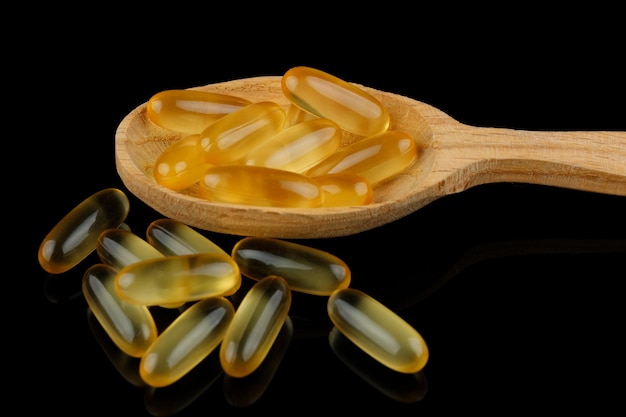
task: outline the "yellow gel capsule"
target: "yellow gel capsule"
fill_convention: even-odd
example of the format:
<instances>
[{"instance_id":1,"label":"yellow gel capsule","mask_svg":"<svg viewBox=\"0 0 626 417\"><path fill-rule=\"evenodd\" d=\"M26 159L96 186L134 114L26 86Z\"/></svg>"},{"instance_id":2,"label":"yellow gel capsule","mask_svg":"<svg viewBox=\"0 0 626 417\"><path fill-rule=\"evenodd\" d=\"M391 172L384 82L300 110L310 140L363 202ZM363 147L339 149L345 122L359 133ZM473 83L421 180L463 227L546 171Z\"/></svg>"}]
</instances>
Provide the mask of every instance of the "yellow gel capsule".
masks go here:
<instances>
[{"instance_id":1,"label":"yellow gel capsule","mask_svg":"<svg viewBox=\"0 0 626 417\"><path fill-rule=\"evenodd\" d=\"M215 165L209 168L200 180L199 195L210 201L236 204L273 207L306 208L321 207L323 203L323 194L318 184L310 178L302 174L289 171L264 167L232 164L230 165Z\"/></svg>"},{"instance_id":2,"label":"yellow gel capsule","mask_svg":"<svg viewBox=\"0 0 626 417\"><path fill-rule=\"evenodd\" d=\"M200 134L196 134L186 136L174 142L170 145L160 154L156 158L153 169L153 175L156 182L165 187L173 190L178 191L188 188L198 182L203 173L211 165L205 162L199 143Z\"/></svg>"},{"instance_id":3,"label":"yellow gel capsule","mask_svg":"<svg viewBox=\"0 0 626 417\"><path fill-rule=\"evenodd\" d=\"M38 260L43 269L52 274L58 274L71 269L95 250L97 238L104 230L120 226L124 221L129 211L129 201L127 197L121 190L114 188L108 188L100 191L85 199L68 213L50 230L41 243L38 252Z\"/></svg>"},{"instance_id":4,"label":"yellow gel capsule","mask_svg":"<svg viewBox=\"0 0 626 417\"><path fill-rule=\"evenodd\" d=\"M148 225L147 232L147 242L153 246L160 252L167 256L178 255L184 255L198 253L219 253L229 255L225 251L206 237L191 227L185 224L175 220L164 218L153 221Z\"/></svg>"},{"instance_id":5,"label":"yellow gel capsule","mask_svg":"<svg viewBox=\"0 0 626 417\"><path fill-rule=\"evenodd\" d=\"M141 357L157 338L157 327L148 307L128 303L120 299L115 292L114 283L115 276L117 271L111 266L103 264L94 264L85 271L82 280L82 291L89 308L110 338L120 350L132 357Z\"/></svg>"},{"instance_id":6,"label":"yellow gel capsule","mask_svg":"<svg viewBox=\"0 0 626 417\"><path fill-rule=\"evenodd\" d=\"M220 345L220 362L226 374L235 377L244 377L256 370L266 357L281 329L287 317L291 303L291 294L288 284L279 276L268 276L255 283L242 299Z\"/></svg>"},{"instance_id":7,"label":"yellow gel capsule","mask_svg":"<svg viewBox=\"0 0 626 417\"><path fill-rule=\"evenodd\" d=\"M252 103L248 100L234 96L197 90L181 90L177 89L162 91L153 95L149 100L146 106L147 116L152 122L161 127L174 131L187 134L198 134L209 125L224 116Z\"/></svg>"},{"instance_id":8,"label":"yellow gel capsule","mask_svg":"<svg viewBox=\"0 0 626 417\"><path fill-rule=\"evenodd\" d=\"M337 151L307 171L308 176L317 177L325 174L342 173L350 173L360 175L370 182L373 186L400 173L414 162L417 156L417 147L414 140L409 134L399 131L387 131L380 134L363 139Z\"/></svg>"},{"instance_id":9,"label":"yellow gel capsule","mask_svg":"<svg viewBox=\"0 0 626 417\"><path fill-rule=\"evenodd\" d=\"M334 207L360 205L365 205L370 203L373 198L373 187L365 178L355 174L345 173L339 173L335 174L328 174L312 178L318 183L324 194L324 207Z\"/></svg>"},{"instance_id":10,"label":"yellow gel capsule","mask_svg":"<svg viewBox=\"0 0 626 417\"><path fill-rule=\"evenodd\" d=\"M254 103L223 117L203 130L200 135L200 144L206 162L212 164L224 164L237 162L253 149L258 146L262 145L264 141L278 133L284 128L286 119L286 112L281 106L274 102L267 102Z\"/></svg>"},{"instance_id":11,"label":"yellow gel capsule","mask_svg":"<svg viewBox=\"0 0 626 417\"><path fill-rule=\"evenodd\" d=\"M118 270L133 263L149 259L164 257L164 255L146 241L130 231L122 229L107 229L100 234L97 241L96 250L100 259L103 263L111 266Z\"/></svg>"},{"instance_id":12,"label":"yellow gel capsule","mask_svg":"<svg viewBox=\"0 0 626 417\"><path fill-rule=\"evenodd\" d=\"M213 296L226 296L234 294L239 288L241 284L241 276L238 266L229 256L216 253L201 253L197 254L170 256L145 260L131 264L118 271L115 280L115 289L120 298L131 303L149 306L156 305L173 305L197 300Z\"/></svg>"},{"instance_id":13,"label":"yellow gel capsule","mask_svg":"<svg viewBox=\"0 0 626 417\"><path fill-rule=\"evenodd\" d=\"M351 278L351 272L346 263L334 255L318 249L297 243L279 239L260 237L247 237L238 241L233 247L231 255L239 267L242 274L252 279L259 280L269 275L275 275L284 278L292 290L315 295L329 295L335 290L349 286Z\"/></svg>"},{"instance_id":14,"label":"yellow gel capsule","mask_svg":"<svg viewBox=\"0 0 626 417\"><path fill-rule=\"evenodd\" d=\"M265 142L263 146L255 148L243 159L242 163L247 165L262 166L302 173L333 153L339 148L343 133L337 124L327 119L317 118L312 120L299 123L283 130Z\"/></svg>"},{"instance_id":15,"label":"yellow gel capsule","mask_svg":"<svg viewBox=\"0 0 626 417\"><path fill-rule=\"evenodd\" d=\"M329 317L338 330L366 353L384 365L396 371L404 373L412 373L420 371L428 361L429 351L424 339L410 324L384 305L370 296L358 290L351 288L343 288L332 293L328 299L327 308Z\"/></svg>"},{"instance_id":16,"label":"yellow gel capsule","mask_svg":"<svg viewBox=\"0 0 626 417\"><path fill-rule=\"evenodd\" d=\"M333 120L344 130L362 136L371 136L389 129L390 117L388 112L381 102L361 88L353 84L320 70L308 67L300 66L289 69L282 77L281 86L283 93L291 103L316 116Z\"/></svg>"},{"instance_id":17,"label":"yellow gel capsule","mask_svg":"<svg viewBox=\"0 0 626 417\"><path fill-rule=\"evenodd\" d=\"M140 377L149 385L155 387L164 387L177 381L194 368L218 346L222 339L233 318L235 310L231 302L222 297L210 297L196 302L178 316L158 337L145 353L140 362L139 367Z\"/></svg>"}]
</instances>

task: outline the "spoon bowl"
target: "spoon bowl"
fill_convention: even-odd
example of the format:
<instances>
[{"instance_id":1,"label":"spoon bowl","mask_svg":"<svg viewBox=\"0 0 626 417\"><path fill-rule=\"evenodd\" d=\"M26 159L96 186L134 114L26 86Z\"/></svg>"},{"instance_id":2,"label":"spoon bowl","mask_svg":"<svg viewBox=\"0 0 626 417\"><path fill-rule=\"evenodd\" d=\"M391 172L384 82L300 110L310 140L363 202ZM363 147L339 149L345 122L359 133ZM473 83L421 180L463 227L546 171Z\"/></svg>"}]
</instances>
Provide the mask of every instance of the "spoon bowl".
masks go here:
<instances>
[{"instance_id":1,"label":"spoon bowl","mask_svg":"<svg viewBox=\"0 0 626 417\"><path fill-rule=\"evenodd\" d=\"M325 208L284 208L238 205L207 201L199 196L197 186L181 191L175 191L157 184L152 174L154 162L163 149L183 135L155 125L147 118L146 102L133 110L120 122L115 135L115 158L117 172L128 190L148 205L165 216L203 230L242 236L263 236L279 238L322 238L351 235L381 226L403 217L444 196L460 192L480 184L499 182L514 182L539 184L614 195L626 196L626 132L602 131L579 131L547 132L471 126L459 122L437 108L407 97L355 84L379 100L390 112L392 129L412 134L418 148L417 160L402 173L376 185L372 202L368 205ZM254 101L275 101L287 110L289 103L281 91L281 76L261 76L206 85L194 89L238 96ZM359 138L346 133L341 146L346 146Z\"/></svg>"}]
</instances>

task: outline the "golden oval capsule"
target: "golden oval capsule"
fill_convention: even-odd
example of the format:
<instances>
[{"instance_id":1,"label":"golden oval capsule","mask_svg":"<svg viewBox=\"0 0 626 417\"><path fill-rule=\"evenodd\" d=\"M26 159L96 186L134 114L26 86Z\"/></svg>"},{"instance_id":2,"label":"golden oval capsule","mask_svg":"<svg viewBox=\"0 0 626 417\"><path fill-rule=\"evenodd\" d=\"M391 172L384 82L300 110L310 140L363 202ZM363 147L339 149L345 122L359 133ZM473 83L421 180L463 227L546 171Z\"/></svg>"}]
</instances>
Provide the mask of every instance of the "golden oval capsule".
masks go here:
<instances>
[{"instance_id":1,"label":"golden oval capsule","mask_svg":"<svg viewBox=\"0 0 626 417\"><path fill-rule=\"evenodd\" d=\"M313 178L321 188L324 195L323 207L334 207L360 205L365 205L371 202L374 194L372 185L363 177L355 174L345 173L337 173L335 174L327 174Z\"/></svg>"},{"instance_id":2,"label":"golden oval capsule","mask_svg":"<svg viewBox=\"0 0 626 417\"><path fill-rule=\"evenodd\" d=\"M398 174L404 170L414 162L417 156L417 147L415 142L409 134L399 131L387 131L380 134L363 139L337 151L307 171L306 175L314 177L341 172L360 175L369 181L373 186Z\"/></svg>"},{"instance_id":3,"label":"golden oval capsule","mask_svg":"<svg viewBox=\"0 0 626 417\"><path fill-rule=\"evenodd\" d=\"M346 263L334 255L318 249L297 243L279 239L260 237L247 237L240 240L234 245L231 255L239 267L242 274L252 279L259 280L269 275L280 276L286 280L292 290L315 295L328 295L338 289L348 287L351 279L351 272Z\"/></svg>"},{"instance_id":4,"label":"golden oval capsule","mask_svg":"<svg viewBox=\"0 0 626 417\"><path fill-rule=\"evenodd\" d=\"M273 207L306 208L321 207L323 203L323 194L318 184L310 178L302 174L289 171L263 167L233 164L231 165L215 165L207 169L200 182L199 195L210 201L236 204Z\"/></svg>"},{"instance_id":5,"label":"golden oval capsule","mask_svg":"<svg viewBox=\"0 0 626 417\"><path fill-rule=\"evenodd\" d=\"M242 299L220 345L220 362L226 374L235 377L244 377L256 370L266 357L285 321L291 304L291 294L288 284L283 278L275 276L268 276L255 283Z\"/></svg>"},{"instance_id":6,"label":"golden oval capsule","mask_svg":"<svg viewBox=\"0 0 626 417\"><path fill-rule=\"evenodd\" d=\"M334 152L339 148L342 137L342 131L336 123L327 119L318 118L302 122L285 129L266 141L263 145L254 149L243 159L242 163L248 165L262 166L302 173Z\"/></svg>"},{"instance_id":7,"label":"golden oval capsule","mask_svg":"<svg viewBox=\"0 0 626 417\"><path fill-rule=\"evenodd\" d=\"M248 153L256 147L262 145L264 141L281 131L285 125L286 117L286 112L281 106L274 102L257 102L223 117L203 130L200 135L200 146L203 151L203 157L208 164L226 164L240 161Z\"/></svg>"},{"instance_id":8,"label":"golden oval capsule","mask_svg":"<svg viewBox=\"0 0 626 417\"><path fill-rule=\"evenodd\" d=\"M156 158L153 169L153 175L156 182L165 187L173 190L178 191L188 188L198 182L204 172L210 165L204 159L199 143L200 134L192 134L184 137L174 142L170 145L160 154Z\"/></svg>"},{"instance_id":9,"label":"golden oval capsule","mask_svg":"<svg viewBox=\"0 0 626 417\"><path fill-rule=\"evenodd\" d=\"M140 377L149 385L155 387L161 387L169 385L177 381L194 368L214 350L222 340L233 318L235 310L231 302L222 297L210 297L196 302L180 314L158 337L145 353L141 359L139 366Z\"/></svg>"},{"instance_id":10,"label":"golden oval capsule","mask_svg":"<svg viewBox=\"0 0 626 417\"><path fill-rule=\"evenodd\" d=\"M162 218L154 221L148 225L147 232L147 242L157 249L160 252L167 256L178 255L184 255L198 253L219 253L229 255L223 249L206 237L191 227L178 221L166 218Z\"/></svg>"},{"instance_id":11,"label":"golden oval capsule","mask_svg":"<svg viewBox=\"0 0 626 417\"><path fill-rule=\"evenodd\" d=\"M314 68L300 66L289 69L282 77L281 86L283 93L291 103L317 116L335 121L343 130L365 137L381 133L389 128L390 118L388 111L379 100L357 86L325 72Z\"/></svg>"},{"instance_id":12,"label":"golden oval capsule","mask_svg":"<svg viewBox=\"0 0 626 417\"><path fill-rule=\"evenodd\" d=\"M177 132L189 134L198 134L209 125L224 116L252 103L248 100L234 96L197 90L185 90L176 89L162 91L153 95L146 104L147 117L158 126Z\"/></svg>"},{"instance_id":13,"label":"golden oval capsule","mask_svg":"<svg viewBox=\"0 0 626 417\"><path fill-rule=\"evenodd\" d=\"M115 291L114 282L116 271L113 267L103 264L94 264L85 271L82 280L82 291L89 308L110 338L119 349L128 355L134 357L141 357L157 338L157 329L154 319L146 306L130 304L120 299Z\"/></svg>"},{"instance_id":14,"label":"golden oval capsule","mask_svg":"<svg viewBox=\"0 0 626 417\"><path fill-rule=\"evenodd\" d=\"M131 303L149 306L156 305L172 305L201 299L213 296L226 296L234 294L239 288L241 284L241 276L238 266L229 256L216 253L201 253L188 255L170 256L146 260L131 264L118 271L115 280L115 289L120 298Z\"/></svg>"},{"instance_id":15,"label":"golden oval capsule","mask_svg":"<svg viewBox=\"0 0 626 417\"><path fill-rule=\"evenodd\" d=\"M149 259L164 257L164 255L142 238L130 231L122 229L107 229L99 235L96 246L96 251L100 259L103 263L111 266L118 270L133 263Z\"/></svg>"},{"instance_id":16,"label":"golden oval capsule","mask_svg":"<svg viewBox=\"0 0 626 417\"><path fill-rule=\"evenodd\" d=\"M43 269L53 274L58 274L71 269L95 250L97 238L104 230L120 226L124 221L129 211L129 201L127 197L121 190L114 188L108 188L95 193L81 202L68 213L50 230L41 243L38 252L38 260Z\"/></svg>"},{"instance_id":17,"label":"golden oval capsule","mask_svg":"<svg viewBox=\"0 0 626 417\"><path fill-rule=\"evenodd\" d=\"M338 330L366 353L384 365L396 371L404 373L412 373L420 371L428 361L429 351L424 339L410 324L384 305L367 294L353 288L342 288L332 293L328 299L327 308L329 317Z\"/></svg>"}]
</instances>

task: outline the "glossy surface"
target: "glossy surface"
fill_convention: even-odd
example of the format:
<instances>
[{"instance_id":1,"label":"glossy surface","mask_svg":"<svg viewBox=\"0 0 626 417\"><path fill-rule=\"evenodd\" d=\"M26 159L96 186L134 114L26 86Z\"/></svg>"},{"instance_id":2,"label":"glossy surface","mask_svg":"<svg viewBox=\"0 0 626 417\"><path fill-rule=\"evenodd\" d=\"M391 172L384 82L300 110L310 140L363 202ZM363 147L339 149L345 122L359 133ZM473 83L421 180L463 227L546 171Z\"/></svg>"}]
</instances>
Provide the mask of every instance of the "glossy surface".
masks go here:
<instances>
[{"instance_id":1,"label":"glossy surface","mask_svg":"<svg viewBox=\"0 0 626 417\"><path fill-rule=\"evenodd\" d=\"M223 297L211 297L196 302L179 315L159 336L142 358L139 367L140 376L149 386L160 387L169 385L177 381L194 368L218 346L233 318L235 310L231 302Z\"/></svg>"},{"instance_id":2,"label":"glossy surface","mask_svg":"<svg viewBox=\"0 0 626 417\"><path fill-rule=\"evenodd\" d=\"M120 298L128 302L149 306L154 305L172 305L178 303L193 301L212 296L225 296L234 294L241 285L241 275L235 262L228 256L215 253L207 254L199 254L171 256L147 260L131 264L121 269L116 276L115 283L115 289Z\"/></svg>"},{"instance_id":3,"label":"glossy surface","mask_svg":"<svg viewBox=\"0 0 626 417\"><path fill-rule=\"evenodd\" d=\"M141 357L157 338L157 330L155 322L148 308L144 306L127 303L119 298L115 291L114 284L114 279L117 271L113 267L103 264L94 264L85 271L82 280L82 292L91 311L106 333L117 347L122 351L132 357Z\"/></svg>"},{"instance_id":4,"label":"glossy surface","mask_svg":"<svg viewBox=\"0 0 626 417\"><path fill-rule=\"evenodd\" d=\"M129 201L126 195L120 190L116 188L108 188L95 193L84 200L76 206L61 219L48 233L40 244L38 252L38 261L42 268L51 274L58 274L67 271L76 265L95 250L97 238L104 230L120 226L124 221L129 211Z\"/></svg>"},{"instance_id":5,"label":"glossy surface","mask_svg":"<svg viewBox=\"0 0 626 417\"><path fill-rule=\"evenodd\" d=\"M345 173L339 173L335 174L328 174L312 178L318 183L324 195L323 207L336 207L368 204L372 201L374 194L372 185L363 177L355 174Z\"/></svg>"},{"instance_id":6,"label":"glossy surface","mask_svg":"<svg viewBox=\"0 0 626 417\"><path fill-rule=\"evenodd\" d=\"M351 271L344 261L329 253L312 247L289 241L278 239L259 237L247 237L240 240L234 245L231 255L239 267L242 274L256 280L260 280L269 275L275 275L284 278L292 290L315 295L328 295L337 289L349 287L351 279Z\"/></svg>"},{"instance_id":7,"label":"glossy surface","mask_svg":"<svg viewBox=\"0 0 626 417\"><path fill-rule=\"evenodd\" d=\"M233 112L249 104L248 100L234 96L195 90L176 90L164 90L153 95L149 100L146 107L148 118L157 125L170 130L188 134L195 134L199 133L210 124L225 115Z\"/></svg>"},{"instance_id":8,"label":"glossy surface","mask_svg":"<svg viewBox=\"0 0 626 417\"><path fill-rule=\"evenodd\" d=\"M199 195L209 201L246 205L259 206L301 208L321 207L323 203L323 194L318 184L305 175L289 171L263 167L234 164L232 165L214 165L206 171L200 182Z\"/></svg>"},{"instance_id":9,"label":"glossy surface","mask_svg":"<svg viewBox=\"0 0 626 417\"><path fill-rule=\"evenodd\" d=\"M154 164L153 175L156 182L161 185L170 189L178 191L185 189L198 182L204 172L210 165L204 160L199 143L200 134L193 134L179 139L168 146L156 159Z\"/></svg>"},{"instance_id":10,"label":"glossy surface","mask_svg":"<svg viewBox=\"0 0 626 417\"><path fill-rule=\"evenodd\" d=\"M412 373L420 371L427 363L429 356L429 350L422 336L407 322L394 312L372 297L359 290L352 288L343 288L332 293L328 300L327 307L329 317L339 331L365 352L384 365L396 371L404 373Z\"/></svg>"},{"instance_id":11,"label":"glossy surface","mask_svg":"<svg viewBox=\"0 0 626 417\"><path fill-rule=\"evenodd\" d=\"M331 119L348 132L367 137L380 133L388 129L390 122L390 117L388 111L378 100L362 89L353 84L318 69L302 66L289 69L282 77L281 86L284 95L295 105L319 117Z\"/></svg>"},{"instance_id":12,"label":"glossy surface","mask_svg":"<svg viewBox=\"0 0 626 417\"><path fill-rule=\"evenodd\" d=\"M131 231L122 229L107 229L101 233L97 240L96 249L98 256L103 263L111 266L118 270L130 264L144 260L164 257L164 255L146 241Z\"/></svg>"},{"instance_id":13,"label":"glossy surface","mask_svg":"<svg viewBox=\"0 0 626 417\"><path fill-rule=\"evenodd\" d=\"M147 236L146 241L166 256L177 255L184 255L198 253L220 253L226 255L229 254L208 238L196 230L189 226L178 221L166 218L162 218L154 221L148 225L146 234Z\"/></svg>"},{"instance_id":14,"label":"glossy surface","mask_svg":"<svg viewBox=\"0 0 626 417\"><path fill-rule=\"evenodd\" d=\"M244 377L256 370L266 357L281 329L287 317L291 303L291 293L286 281L280 277L274 276L268 276L254 284L243 298L225 335L220 346L220 362L226 374L235 377Z\"/></svg>"}]
</instances>

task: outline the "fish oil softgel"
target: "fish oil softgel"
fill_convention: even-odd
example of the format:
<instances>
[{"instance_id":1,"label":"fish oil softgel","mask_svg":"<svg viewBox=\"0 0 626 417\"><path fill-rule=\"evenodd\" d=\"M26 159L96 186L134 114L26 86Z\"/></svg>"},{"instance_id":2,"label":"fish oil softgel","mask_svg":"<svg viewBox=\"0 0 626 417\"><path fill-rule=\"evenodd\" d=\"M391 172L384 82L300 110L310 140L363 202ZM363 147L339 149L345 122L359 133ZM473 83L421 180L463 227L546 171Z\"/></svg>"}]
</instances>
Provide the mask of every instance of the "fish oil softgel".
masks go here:
<instances>
[{"instance_id":1,"label":"fish oil softgel","mask_svg":"<svg viewBox=\"0 0 626 417\"><path fill-rule=\"evenodd\" d=\"M154 163L153 174L155 181L159 184L167 188L177 191L183 190L198 182L203 173L210 165L205 160L201 151L199 143L200 138L200 134L192 134L179 139L168 146L157 158Z\"/></svg>"},{"instance_id":2,"label":"fish oil softgel","mask_svg":"<svg viewBox=\"0 0 626 417\"><path fill-rule=\"evenodd\" d=\"M323 193L324 197L323 207L336 207L360 205L367 205L372 201L374 192L372 184L366 179L359 175L348 173L337 173L333 174L326 174L312 178L320 187Z\"/></svg>"},{"instance_id":3,"label":"fish oil softgel","mask_svg":"<svg viewBox=\"0 0 626 417\"><path fill-rule=\"evenodd\" d=\"M147 242L154 247L160 252L167 256L178 255L184 255L198 253L219 253L229 255L222 248L200 233L184 223L166 218L156 220L149 224L146 232L147 238Z\"/></svg>"},{"instance_id":4,"label":"fish oil softgel","mask_svg":"<svg viewBox=\"0 0 626 417\"><path fill-rule=\"evenodd\" d=\"M107 229L99 235L96 245L96 251L100 259L103 263L111 266L117 270L129 265L143 260L163 257L164 255L146 241L129 230L119 229Z\"/></svg>"}]
</instances>

